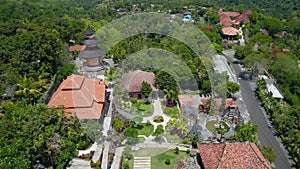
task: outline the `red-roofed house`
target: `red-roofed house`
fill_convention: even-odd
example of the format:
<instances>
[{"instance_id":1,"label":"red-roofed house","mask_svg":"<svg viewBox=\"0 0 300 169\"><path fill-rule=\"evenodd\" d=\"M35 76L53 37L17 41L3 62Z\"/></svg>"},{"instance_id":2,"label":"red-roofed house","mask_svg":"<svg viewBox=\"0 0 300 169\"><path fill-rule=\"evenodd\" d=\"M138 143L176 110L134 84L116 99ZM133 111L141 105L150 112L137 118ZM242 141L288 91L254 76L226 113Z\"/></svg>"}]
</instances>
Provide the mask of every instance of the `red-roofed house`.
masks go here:
<instances>
[{"instance_id":1,"label":"red-roofed house","mask_svg":"<svg viewBox=\"0 0 300 169\"><path fill-rule=\"evenodd\" d=\"M242 13L246 15L251 15L252 13L252 11L251 10L247 10Z\"/></svg>"},{"instance_id":2,"label":"red-roofed house","mask_svg":"<svg viewBox=\"0 0 300 169\"><path fill-rule=\"evenodd\" d=\"M65 113L67 117L75 116L79 119L99 119L102 113L105 101L106 87L105 83L97 79L89 79L82 76L73 74L73 75L67 77L60 85L56 91L52 96L48 104L49 107L53 107L57 108L61 106L65 107Z\"/></svg>"},{"instance_id":3,"label":"red-roofed house","mask_svg":"<svg viewBox=\"0 0 300 169\"><path fill-rule=\"evenodd\" d=\"M220 98L214 98L213 100L209 99L202 99L201 102L201 106L202 104L206 112L207 111L211 108L209 107L211 107L217 110L220 110L222 106L222 99ZM237 105L232 98L227 98L225 101L225 103L224 108L227 109L234 109L239 107Z\"/></svg>"},{"instance_id":4,"label":"red-roofed house","mask_svg":"<svg viewBox=\"0 0 300 169\"><path fill-rule=\"evenodd\" d=\"M229 144L198 144L198 149L200 154L201 160L200 166L205 168L212 169L250 169L248 168L257 169L271 169L271 167L258 148L255 143L231 143Z\"/></svg>"},{"instance_id":5,"label":"red-roofed house","mask_svg":"<svg viewBox=\"0 0 300 169\"><path fill-rule=\"evenodd\" d=\"M248 15L244 14L242 14L237 17L236 18L233 22L237 25L241 24L242 23L250 22L250 18L249 20Z\"/></svg>"},{"instance_id":6,"label":"red-roofed house","mask_svg":"<svg viewBox=\"0 0 300 169\"><path fill-rule=\"evenodd\" d=\"M131 72L127 74L123 75L120 85L120 88L129 92L130 97L139 98L139 99L144 98L144 96L141 92L142 82L146 82L149 83L152 89L152 91L157 91L156 86L155 88L154 82L155 74L151 72L147 72L139 70L133 72Z\"/></svg>"},{"instance_id":7,"label":"red-roofed house","mask_svg":"<svg viewBox=\"0 0 300 169\"><path fill-rule=\"evenodd\" d=\"M239 30L235 29L237 28L229 27L223 27L221 33L222 31L222 35L224 36L228 36L233 37L238 35L239 34Z\"/></svg>"}]
</instances>

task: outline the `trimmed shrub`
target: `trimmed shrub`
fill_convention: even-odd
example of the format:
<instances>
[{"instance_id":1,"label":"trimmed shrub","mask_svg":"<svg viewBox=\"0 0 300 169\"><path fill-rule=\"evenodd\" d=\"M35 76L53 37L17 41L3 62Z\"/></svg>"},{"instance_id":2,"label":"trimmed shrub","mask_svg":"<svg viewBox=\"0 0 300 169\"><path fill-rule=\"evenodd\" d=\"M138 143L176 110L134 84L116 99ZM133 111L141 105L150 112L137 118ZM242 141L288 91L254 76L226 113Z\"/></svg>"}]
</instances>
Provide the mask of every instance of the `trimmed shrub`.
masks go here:
<instances>
[{"instance_id":1,"label":"trimmed shrub","mask_svg":"<svg viewBox=\"0 0 300 169\"><path fill-rule=\"evenodd\" d=\"M169 158L166 158L165 160L165 164L168 165L170 165L171 162Z\"/></svg>"}]
</instances>

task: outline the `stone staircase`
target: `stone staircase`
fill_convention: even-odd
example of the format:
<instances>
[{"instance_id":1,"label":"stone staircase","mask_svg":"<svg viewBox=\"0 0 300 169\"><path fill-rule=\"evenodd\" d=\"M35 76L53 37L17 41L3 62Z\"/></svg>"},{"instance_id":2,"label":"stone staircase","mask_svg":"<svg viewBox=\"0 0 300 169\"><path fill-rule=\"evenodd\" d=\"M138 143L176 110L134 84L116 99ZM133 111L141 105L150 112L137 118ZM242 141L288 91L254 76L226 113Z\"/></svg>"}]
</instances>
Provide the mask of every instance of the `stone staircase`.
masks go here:
<instances>
[{"instance_id":1,"label":"stone staircase","mask_svg":"<svg viewBox=\"0 0 300 169\"><path fill-rule=\"evenodd\" d=\"M133 169L151 169L151 157L134 157Z\"/></svg>"}]
</instances>

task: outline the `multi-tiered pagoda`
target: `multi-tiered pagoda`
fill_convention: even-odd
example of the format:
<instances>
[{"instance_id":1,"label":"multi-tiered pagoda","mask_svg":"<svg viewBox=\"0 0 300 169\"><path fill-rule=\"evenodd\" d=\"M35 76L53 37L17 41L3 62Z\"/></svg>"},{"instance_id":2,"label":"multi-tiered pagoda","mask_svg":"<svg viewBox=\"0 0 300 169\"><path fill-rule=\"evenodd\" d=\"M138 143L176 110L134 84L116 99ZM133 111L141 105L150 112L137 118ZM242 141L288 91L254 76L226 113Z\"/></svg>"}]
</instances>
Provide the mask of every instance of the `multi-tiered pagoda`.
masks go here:
<instances>
[{"instance_id":1,"label":"multi-tiered pagoda","mask_svg":"<svg viewBox=\"0 0 300 169\"><path fill-rule=\"evenodd\" d=\"M95 31L88 27L86 31L83 33L87 36L86 40L83 41L83 44L86 45L86 48L80 52L79 57L85 60L84 64L83 65L84 70L89 72L93 72L101 70L104 68L102 60L106 53L104 50L100 49L97 45L99 42L99 41L95 36Z\"/></svg>"}]
</instances>

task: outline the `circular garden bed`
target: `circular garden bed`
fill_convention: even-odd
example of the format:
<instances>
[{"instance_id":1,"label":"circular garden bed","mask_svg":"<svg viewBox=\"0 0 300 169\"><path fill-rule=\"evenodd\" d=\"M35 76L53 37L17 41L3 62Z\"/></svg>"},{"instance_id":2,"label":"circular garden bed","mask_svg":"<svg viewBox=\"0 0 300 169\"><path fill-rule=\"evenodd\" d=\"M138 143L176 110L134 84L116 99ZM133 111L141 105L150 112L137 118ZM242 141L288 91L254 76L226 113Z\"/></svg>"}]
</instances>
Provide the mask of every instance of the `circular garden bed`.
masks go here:
<instances>
[{"instance_id":1,"label":"circular garden bed","mask_svg":"<svg viewBox=\"0 0 300 169\"><path fill-rule=\"evenodd\" d=\"M225 122L218 122L218 125L216 120L212 120L206 123L206 127L209 131L213 132L217 132L219 134L223 133L221 132L223 131L224 133L228 132L230 128L229 127Z\"/></svg>"}]
</instances>

